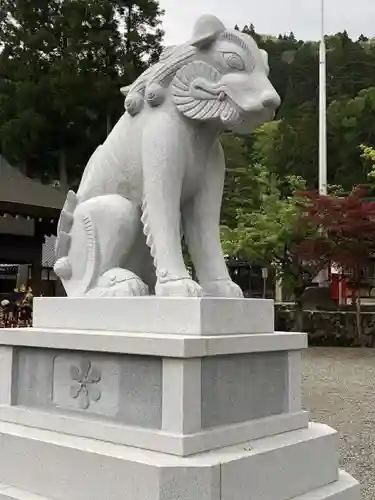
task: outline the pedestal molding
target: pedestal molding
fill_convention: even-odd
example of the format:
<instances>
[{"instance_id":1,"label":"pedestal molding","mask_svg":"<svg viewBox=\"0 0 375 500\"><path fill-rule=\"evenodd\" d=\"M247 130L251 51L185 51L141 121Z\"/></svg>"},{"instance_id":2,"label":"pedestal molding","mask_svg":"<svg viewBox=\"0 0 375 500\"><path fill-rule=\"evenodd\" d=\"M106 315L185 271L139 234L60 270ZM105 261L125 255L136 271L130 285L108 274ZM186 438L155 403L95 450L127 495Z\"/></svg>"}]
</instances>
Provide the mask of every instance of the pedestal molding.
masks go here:
<instances>
[{"instance_id":1,"label":"pedestal molding","mask_svg":"<svg viewBox=\"0 0 375 500\"><path fill-rule=\"evenodd\" d=\"M71 412L58 413L20 407L1 407L0 408L0 422L7 422L50 431L61 432L67 435L91 438L117 444L180 456L186 456L255 439L308 427L308 413L303 411L292 414L284 414L246 422L205 430L190 434L175 433L151 429L116 424L106 421L93 418L80 417Z\"/></svg>"},{"instance_id":2,"label":"pedestal molding","mask_svg":"<svg viewBox=\"0 0 375 500\"><path fill-rule=\"evenodd\" d=\"M307 348L307 335L303 333L277 332L270 334L255 334L208 336L204 337L160 334L92 331L38 328L7 329L0 329L0 346L15 346L100 352L181 358L191 358L229 354L275 351L301 350Z\"/></svg>"}]
</instances>

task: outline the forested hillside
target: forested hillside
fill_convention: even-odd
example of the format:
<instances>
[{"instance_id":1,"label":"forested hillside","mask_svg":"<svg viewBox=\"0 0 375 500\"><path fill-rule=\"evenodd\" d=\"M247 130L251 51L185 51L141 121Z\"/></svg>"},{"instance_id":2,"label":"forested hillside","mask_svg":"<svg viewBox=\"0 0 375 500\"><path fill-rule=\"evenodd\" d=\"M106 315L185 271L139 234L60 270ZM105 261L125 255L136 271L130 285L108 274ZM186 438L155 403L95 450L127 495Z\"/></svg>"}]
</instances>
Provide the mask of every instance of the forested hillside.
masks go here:
<instances>
[{"instance_id":1,"label":"forested hillside","mask_svg":"<svg viewBox=\"0 0 375 500\"><path fill-rule=\"evenodd\" d=\"M282 105L274 123L265 125L256 135L252 150L253 157L281 174L299 174L305 178L309 186L313 187L317 186L318 164L318 88L319 76L318 43L297 41L293 33L275 38L265 37L257 34L253 26L245 26L244 31L251 33L261 47L269 53L271 72L271 79L282 98ZM375 145L375 41L362 36L357 40L351 40L347 33L343 32L327 38L328 160L328 181L332 184L340 184L349 190L353 184L365 182L368 177L361 158L359 144Z\"/></svg>"}]
</instances>

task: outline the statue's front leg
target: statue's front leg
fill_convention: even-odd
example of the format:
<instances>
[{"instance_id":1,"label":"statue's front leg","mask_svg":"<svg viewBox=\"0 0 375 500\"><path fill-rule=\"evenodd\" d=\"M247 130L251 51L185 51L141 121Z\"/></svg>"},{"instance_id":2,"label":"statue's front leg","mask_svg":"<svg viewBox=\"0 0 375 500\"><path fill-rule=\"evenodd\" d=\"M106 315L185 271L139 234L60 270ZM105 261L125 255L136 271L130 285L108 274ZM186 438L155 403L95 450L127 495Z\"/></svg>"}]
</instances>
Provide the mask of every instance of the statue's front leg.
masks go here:
<instances>
[{"instance_id":1,"label":"statue's front leg","mask_svg":"<svg viewBox=\"0 0 375 500\"><path fill-rule=\"evenodd\" d=\"M222 251L220 237L220 214L225 172L225 162L223 152L219 141L213 150L208 164L202 172L202 184L197 194L192 201L183 207L183 221L184 233L192 260L201 286L206 296L227 297L243 297L242 290L230 278Z\"/></svg>"},{"instance_id":2,"label":"statue's front leg","mask_svg":"<svg viewBox=\"0 0 375 500\"><path fill-rule=\"evenodd\" d=\"M155 294L161 296L201 296L203 292L200 286L191 279L184 263L181 245L181 233L180 226L181 218L180 211L182 183L184 174L184 164L179 146L181 138L176 137L176 127L172 120L166 116L164 120L156 121L148 125L143 136L142 153L143 175L143 211L142 220L149 248L154 259L157 279Z\"/></svg>"}]
</instances>

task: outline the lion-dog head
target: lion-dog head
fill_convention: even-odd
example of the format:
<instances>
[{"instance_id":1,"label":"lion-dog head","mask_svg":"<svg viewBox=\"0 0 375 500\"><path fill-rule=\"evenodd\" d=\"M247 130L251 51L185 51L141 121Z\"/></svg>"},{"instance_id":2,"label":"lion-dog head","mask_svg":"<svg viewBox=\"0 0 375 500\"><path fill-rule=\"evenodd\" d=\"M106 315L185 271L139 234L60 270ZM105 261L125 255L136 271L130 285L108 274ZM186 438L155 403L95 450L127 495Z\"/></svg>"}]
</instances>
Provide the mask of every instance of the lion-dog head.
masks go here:
<instances>
[{"instance_id":1,"label":"lion-dog head","mask_svg":"<svg viewBox=\"0 0 375 500\"><path fill-rule=\"evenodd\" d=\"M144 106L156 107L161 106L166 99L171 99L182 114L189 119L217 123L222 129L234 131L238 133L249 133L257 126L272 119L280 103L280 98L268 78L269 72L267 53L259 48L251 36L234 30L227 30L218 18L210 15L204 15L196 22L192 39L186 44L166 49L157 64L151 67L138 78L134 84L121 90L126 95L125 108L130 115L134 116L141 112Z\"/></svg>"}]
</instances>

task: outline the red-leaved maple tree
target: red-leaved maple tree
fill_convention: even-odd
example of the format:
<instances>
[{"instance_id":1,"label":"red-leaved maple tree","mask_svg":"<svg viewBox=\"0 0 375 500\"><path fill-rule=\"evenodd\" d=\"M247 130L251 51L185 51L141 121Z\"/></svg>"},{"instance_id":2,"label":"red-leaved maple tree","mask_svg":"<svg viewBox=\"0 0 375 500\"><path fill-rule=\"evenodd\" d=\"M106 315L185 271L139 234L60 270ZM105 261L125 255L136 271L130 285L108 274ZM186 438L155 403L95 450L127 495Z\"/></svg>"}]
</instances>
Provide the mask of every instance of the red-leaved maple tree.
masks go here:
<instances>
[{"instance_id":1,"label":"red-leaved maple tree","mask_svg":"<svg viewBox=\"0 0 375 500\"><path fill-rule=\"evenodd\" d=\"M361 336L360 297L358 290L361 285L363 270L371 264L375 256L375 202L369 202L364 199L365 191L363 187L357 187L347 196L323 196L314 192L302 193L305 202L301 211L300 223L304 225L308 224L319 228L318 232L312 232L298 247L299 258L314 262L322 269L332 263L338 264L342 269L344 273L350 275L355 292L356 302L358 336Z\"/></svg>"}]
</instances>

